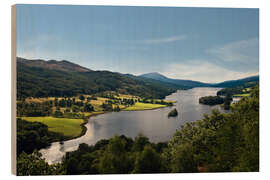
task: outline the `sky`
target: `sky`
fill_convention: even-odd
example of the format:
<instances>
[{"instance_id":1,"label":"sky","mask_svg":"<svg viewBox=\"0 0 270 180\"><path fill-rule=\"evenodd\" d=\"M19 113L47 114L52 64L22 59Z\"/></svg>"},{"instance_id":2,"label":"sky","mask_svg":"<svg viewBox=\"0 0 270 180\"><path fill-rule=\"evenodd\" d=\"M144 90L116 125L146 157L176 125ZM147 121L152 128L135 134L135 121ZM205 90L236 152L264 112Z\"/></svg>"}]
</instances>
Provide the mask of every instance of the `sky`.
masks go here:
<instances>
[{"instance_id":1,"label":"sky","mask_svg":"<svg viewBox=\"0 0 270 180\"><path fill-rule=\"evenodd\" d=\"M60 60L68 60L93 70L106 70L137 75L153 72L158 72L168 77L178 79L188 79L212 83L248 77L259 73L259 9L219 8L148 7L114 6L71 6L49 5L17 5L17 56L29 59Z\"/></svg>"}]
</instances>

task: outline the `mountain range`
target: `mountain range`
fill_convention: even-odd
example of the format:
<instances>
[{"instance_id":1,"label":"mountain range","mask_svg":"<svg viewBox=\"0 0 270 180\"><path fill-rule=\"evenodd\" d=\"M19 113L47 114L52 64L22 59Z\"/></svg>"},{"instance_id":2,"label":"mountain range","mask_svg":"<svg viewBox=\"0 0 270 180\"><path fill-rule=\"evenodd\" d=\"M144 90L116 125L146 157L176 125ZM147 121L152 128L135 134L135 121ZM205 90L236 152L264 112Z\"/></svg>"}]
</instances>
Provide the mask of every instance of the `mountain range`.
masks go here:
<instances>
[{"instance_id":1,"label":"mountain range","mask_svg":"<svg viewBox=\"0 0 270 180\"><path fill-rule=\"evenodd\" d=\"M257 82L259 81L259 77L258 75L236 80L231 80L218 83L205 83L197 81L189 80L175 79L169 78L159 73L155 72L151 73L149 73L140 75L140 77L142 77L157 80L164 82L170 83L178 85L182 85L189 88L198 87L232 87L241 86L245 84L246 83Z\"/></svg>"},{"instance_id":2,"label":"mountain range","mask_svg":"<svg viewBox=\"0 0 270 180\"><path fill-rule=\"evenodd\" d=\"M105 71L95 71L71 62L64 60L60 61L52 60L47 61L39 59L37 60L30 60L18 57L17 58L17 98L20 99L27 97L44 97L53 96L57 97L64 96L74 96L80 94L93 94L108 91L115 91L121 93L126 93L147 98L163 98L179 89L187 89L195 87L232 87L241 85L246 83L259 81L259 76L256 76L243 79L223 82L215 84L204 83L197 81L177 79L172 79L157 73L150 73L137 76L130 74L123 74L115 72Z\"/></svg>"},{"instance_id":3,"label":"mountain range","mask_svg":"<svg viewBox=\"0 0 270 180\"><path fill-rule=\"evenodd\" d=\"M159 73L155 72L151 73L149 73L140 75L140 77L148 78L158 80L164 82L166 82L178 85L182 85L188 87L208 87L212 84L203 83L198 81L187 80L177 79L172 79L165 76Z\"/></svg>"}]
</instances>

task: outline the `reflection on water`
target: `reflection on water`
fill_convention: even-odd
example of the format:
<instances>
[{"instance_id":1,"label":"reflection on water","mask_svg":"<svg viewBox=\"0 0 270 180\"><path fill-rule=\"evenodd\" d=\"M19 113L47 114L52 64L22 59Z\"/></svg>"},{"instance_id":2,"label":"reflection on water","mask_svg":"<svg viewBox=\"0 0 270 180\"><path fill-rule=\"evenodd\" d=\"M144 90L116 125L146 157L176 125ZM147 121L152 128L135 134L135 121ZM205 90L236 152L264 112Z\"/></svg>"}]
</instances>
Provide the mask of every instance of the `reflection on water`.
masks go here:
<instances>
[{"instance_id":1,"label":"reflection on water","mask_svg":"<svg viewBox=\"0 0 270 180\"><path fill-rule=\"evenodd\" d=\"M109 138L116 134L121 135L123 134L129 137L134 137L140 133L145 135L153 142L167 141L171 138L177 129L178 129L187 122L195 121L202 118L204 113L210 113L212 109L216 108L222 111L219 106L208 106L199 104L199 98L203 96L215 95L219 88L193 88L193 89L182 91L178 91L166 97L166 99L177 101L174 107L167 107L154 110L138 111L124 111L108 113L92 117L86 125L87 131L85 135L79 138L67 141L65 141L62 145L58 142L52 144L49 148L40 150L40 151L47 162L52 163L60 162L66 151L67 152L76 150L81 143L93 144L100 140ZM168 118L168 114L173 108L176 108L178 112L178 116Z\"/></svg>"}]
</instances>

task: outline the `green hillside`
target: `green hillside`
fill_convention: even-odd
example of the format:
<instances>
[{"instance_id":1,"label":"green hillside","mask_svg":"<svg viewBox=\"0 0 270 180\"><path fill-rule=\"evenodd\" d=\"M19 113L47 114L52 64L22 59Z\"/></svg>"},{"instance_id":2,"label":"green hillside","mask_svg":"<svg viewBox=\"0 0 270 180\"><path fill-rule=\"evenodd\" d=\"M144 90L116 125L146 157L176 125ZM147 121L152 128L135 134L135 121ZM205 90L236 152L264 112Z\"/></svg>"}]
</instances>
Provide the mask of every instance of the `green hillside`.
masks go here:
<instances>
[{"instance_id":1,"label":"green hillside","mask_svg":"<svg viewBox=\"0 0 270 180\"><path fill-rule=\"evenodd\" d=\"M62 97L66 96L69 97L81 94L92 94L105 91L113 91L124 94L129 94L149 98L163 98L181 87L172 84L154 80L152 81L141 78L136 78L118 73L106 71L93 71L67 61L58 61L28 60L20 58L17 58L17 98L20 99L27 97Z\"/></svg>"}]
</instances>

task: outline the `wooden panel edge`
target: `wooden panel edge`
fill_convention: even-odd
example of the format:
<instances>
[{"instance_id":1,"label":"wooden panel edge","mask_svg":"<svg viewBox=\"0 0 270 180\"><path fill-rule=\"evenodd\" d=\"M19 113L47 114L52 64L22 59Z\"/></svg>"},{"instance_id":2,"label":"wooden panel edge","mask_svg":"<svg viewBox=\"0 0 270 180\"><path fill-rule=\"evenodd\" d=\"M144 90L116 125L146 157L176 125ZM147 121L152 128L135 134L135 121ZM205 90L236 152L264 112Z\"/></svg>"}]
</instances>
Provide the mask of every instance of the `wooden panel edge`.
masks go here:
<instances>
[{"instance_id":1,"label":"wooden panel edge","mask_svg":"<svg viewBox=\"0 0 270 180\"><path fill-rule=\"evenodd\" d=\"M16 66L16 20L16 5L12 5L11 8L11 173L15 175L16 175L16 156L17 158L16 151L16 105L16 84L17 80Z\"/></svg>"}]
</instances>

